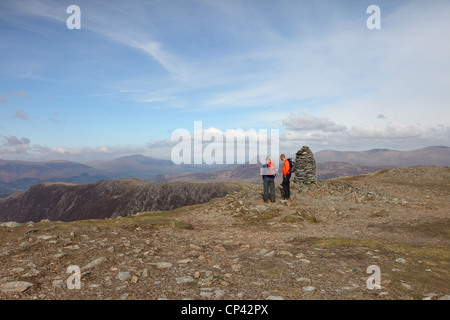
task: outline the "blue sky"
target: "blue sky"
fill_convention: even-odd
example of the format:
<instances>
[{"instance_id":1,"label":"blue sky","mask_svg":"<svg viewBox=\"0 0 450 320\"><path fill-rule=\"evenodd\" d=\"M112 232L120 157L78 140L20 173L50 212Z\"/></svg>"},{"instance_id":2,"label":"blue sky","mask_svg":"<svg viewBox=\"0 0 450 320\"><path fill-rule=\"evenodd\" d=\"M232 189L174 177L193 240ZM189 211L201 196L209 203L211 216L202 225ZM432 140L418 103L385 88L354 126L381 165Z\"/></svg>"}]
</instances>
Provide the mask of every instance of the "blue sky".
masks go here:
<instances>
[{"instance_id":1,"label":"blue sky","mask_svg":"<svg viewBox=\"0 0 450 320\"><path fill-rule=\"evenodd\" d=\"M302 1L227 0L101 1L2 0L0 4L0 159L33 160L62 159L80 161L107 159L138 153L159 158L169 158L172 147L171 132L181 128L193 131L194 121L202 120L204 130L249 129L280 129L280 152L292 154L306 144L316 151L325 149L346 150L366 150L374 148L388 148L406 150L435 145L450 145L450 41L450 1L358 1L354 0ZM68 6L75 4L81 9L81 30L69 30L66 26ZM368 30L366 20L371 16L365 11L373 3L381 8L381 30Z\"/></svg>"}]
</instances>

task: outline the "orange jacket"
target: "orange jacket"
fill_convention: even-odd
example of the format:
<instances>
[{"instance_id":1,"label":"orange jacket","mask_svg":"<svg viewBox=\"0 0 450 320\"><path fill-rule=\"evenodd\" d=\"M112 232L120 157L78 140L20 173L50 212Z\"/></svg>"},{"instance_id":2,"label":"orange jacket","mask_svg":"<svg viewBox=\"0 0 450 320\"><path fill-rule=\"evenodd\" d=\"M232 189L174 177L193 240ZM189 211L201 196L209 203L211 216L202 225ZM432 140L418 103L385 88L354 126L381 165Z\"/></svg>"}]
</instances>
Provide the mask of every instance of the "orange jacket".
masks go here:
<instances>
[{"instance_id":1,"label":"orange jacket","mask_svg":"<svg viewBox=\"0 0 450 320\"><path fill-rule=\"evenodd\" d=\"M284 176L288 175L289 174L290 166L289 162L286 158L283 162L283 164L282 171Z\"/></svg>"}]
</instances>

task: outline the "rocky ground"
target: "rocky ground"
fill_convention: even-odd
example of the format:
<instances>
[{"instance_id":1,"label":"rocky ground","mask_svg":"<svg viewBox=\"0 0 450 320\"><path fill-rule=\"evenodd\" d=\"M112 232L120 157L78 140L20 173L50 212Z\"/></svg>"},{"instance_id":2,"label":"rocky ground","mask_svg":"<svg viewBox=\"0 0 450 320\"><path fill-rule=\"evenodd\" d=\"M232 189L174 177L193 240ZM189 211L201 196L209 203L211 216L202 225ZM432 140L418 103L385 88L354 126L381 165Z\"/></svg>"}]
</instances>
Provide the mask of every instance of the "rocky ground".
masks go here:
<instances>
[{"instance_id":1,"label":"rocky ground","mask_svg":"<svg viewBox=\"0 0 450 320\"><path fill-rule=\"evenodd\" d=\"M262 185L246 185L243 190L201 205L190 206L167 212L144 213L124 218L68 222L0 223L0 299L209 299L282 299L287 300L312 299L450 299L450 252L449 248L450 226L450 169L446 167L415 167L402 169L385 170L362 176L324 181L310 186L292 185L291 201L281 201L278 187L276 203L263 203L262 198ZM81 274L80 289L69 289L76 284L76 273L70 273L72 266L79 266ZM368 285L376 283L371 265L380 269L379 283L381 288L369 289Z\"/></svg>"}]
</instances>

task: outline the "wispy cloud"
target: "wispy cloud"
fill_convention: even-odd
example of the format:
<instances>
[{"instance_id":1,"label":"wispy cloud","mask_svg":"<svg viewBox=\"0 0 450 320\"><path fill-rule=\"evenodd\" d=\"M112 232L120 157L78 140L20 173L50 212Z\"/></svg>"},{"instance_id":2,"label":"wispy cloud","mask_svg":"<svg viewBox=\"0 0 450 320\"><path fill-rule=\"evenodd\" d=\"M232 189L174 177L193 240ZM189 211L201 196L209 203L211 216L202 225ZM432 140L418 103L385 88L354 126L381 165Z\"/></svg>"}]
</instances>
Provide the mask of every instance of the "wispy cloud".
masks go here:
<instances>
[{"instance_id":1,"label":"wispy cloud","mask_svg":"<svg viewBox=\"0 0 450 320\"><path fill-rule=\"evenodd\" d=\"M28 115L27 114L24 110L17 110L13 116L15 118L23 120L27 120L28 119Z\"/></svg>"},{"instance_id":2,"label":"wispy cloud","mask_svg":"<svg viewBox=\"0 0 450 320\"><path fill-rule=\"evenodd\" d=\"M18 91L16 92L7 92L2 95L0 95L0 103L6 103L7 101L6 97L9 96L16 96L20 97L27 98L28 95L27 94L25 91Z\"/></svg>"},{"instance_id":3,"label":"wispy cloud","mask_svg":"<svg viewBox=\"0 0 450 320\"><path fill-rule=\"evenodd\" d=\"M304 131L305 130L318 130L326 132L337 132L344 131L348 128L343 125L338 125L331 121L327 118L320 118L307 115L300 115L290 114L288 118L282 121L283 124L287 129L292 130Z\"/></svg>"}]
</instances>

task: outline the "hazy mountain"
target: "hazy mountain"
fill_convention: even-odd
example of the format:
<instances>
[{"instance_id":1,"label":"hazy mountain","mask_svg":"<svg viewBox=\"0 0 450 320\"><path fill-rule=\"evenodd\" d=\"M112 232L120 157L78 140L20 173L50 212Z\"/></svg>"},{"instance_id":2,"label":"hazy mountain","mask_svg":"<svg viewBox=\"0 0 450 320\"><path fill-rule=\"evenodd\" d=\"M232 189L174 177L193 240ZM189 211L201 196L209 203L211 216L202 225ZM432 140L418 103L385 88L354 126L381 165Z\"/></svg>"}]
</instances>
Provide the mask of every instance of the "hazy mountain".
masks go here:
<instances>
[{"instance_id":1,"label":"hazy mountain","mask_svg":"<svg viewBox=\"0 0 450 320\"><path fill-rule=\"evenodd\" d=\"M42 182L57 182L80 183L84 184L93 183L100 180L110 180L124 178L137 178L144 181L155 181L155 177L161 174L217 170L220 168L226 168L231 166L219 165L175 165L169 160L157 159L140 155L134 155L119 158L107 161L100 161L80 163L65 161L53 161L41 162L0 160L0 198L4 198L13 193L19 191L25 191L33 185Z\"/></svg>"},{"instance_id":2,"label":"hazy mountain","mask_svg":"<svg viewBox=\"0 0 450 320\"><path fill-rule=\"evenodd\" d=\"M91 175L102 175L103 173L89 166L83 164L67 161L58 161L36 162L12 161L0 160L0 182L5 183L9 183L24 179L31 179L44 180L56 178L66 178L84 174Z\"/></svg>"},{"instance_id":3,"label":"hazy mountain","mask_svg":"<svg viewBox=\"0 0 450 320\"><path fill-rule=\"evenodd\" d=\"M31 187L27 192L0 199L0 221L15 221L19 222L38 221L45 219L63 221L71 221L84 219L107 218L114 218L120 216L128 216L140 212L166 210L171 210L183 206L207 202L213 198L222 197L231 192L239 190L243 187L237 184L215 183L194 183L183 182L152 184L143 182L136 179L123 179L121 180L107 180L88 185L64 183L40 183Z\"/></svg>"},{"instance_id":4,"label":"hazy mountain","mask_svg":"<svg viewBox=\"0 0 450 320\"><path fill-rule=\"evenodd\" d=\"M261 165L242 165L236 168L211 172L205 172L187 173L163 175L157 177L154 181L194 181L217 182L234 182L257 183L262 183L262 178L260 174L260 169ZM393 168L389 166L362 166L349 163L335 162L317 163L316 166L317 180L324 180L339 177L354 176L374 172L382 169ZM282 179L281 167L274 182L281 183ZM294 175L290 177L293 179Z\"/></svg>"},{"instance_id":5,"label":"hazy mountain","mask_svg":"<svg viewBox=\"0 0 450 320\"><path fill-rule=\"evenodd\" d=\"M149 181L158 175L164 174L188 172L193 172L212 171L230 167L226 165L177 165L169 160L158 159L141 155L134 155L117 158L113 160L105 161L86 162L85 164L91 167L114 174L118 178L127 178L131 177L138 178L142 180Z\"/></svg>"},{"instance_id":6,"label":"hazy mountain","mask_svg":"<svg viewBox=\"0 0 450 320\"><path fill-rule=\"evenodd\" d=\"M316 166L317 180L324 180L341 177L345 177L356 176L373 172L384 169L393 168L393 166L365 166L354 164L342 162L327 162L323 163L317 163Z\"/></svg>"},{"instance_id":7,"label":"hazy mountain","mask_svg":"<svg viewBox=\"0 0 450 320\"><path fill-rule=\"evenodd\" d=\"M314 156L317 163L332 162L344 162L367 166L386 166L397 167L416 166L420 165L427 166L450 166L450 148L443 146L434 146L416 150L406 151L401 151L385 149L376 149L365 151L343 151L325 150L314 153Z\"/></svg>"},{"instance_id":8,"label":"hazy mountain","mask_svg":"<svg viewBox=\"0 0 450 320\"><path fill-rule=\"evenodd\" d=\"M157 180L162 181L193 181L216 182L233 182L256 183L261 183L262 179L260 172L261 164L244 164L234 168L229 169L207 172L200 172L172 174L165 174L157 177ZM276 180L281 180L281 174L278 174Z\"/></svg>"},{"instance_id":9,"label":"hazy mountain","mask_svg":"<svg viewBox=\"0 0 450 320\"><path fill-rule=\"evenodd\" d=\"M141 155L133 155L131 156L126 156L111 160L103 161L87 162L83 164L89 165L89 166L96 169L113 173L117 174L135 172L151 171L154 172L163 172L169 168L171 169L176 167L171 161L152 158Z\"/></svg>"},{"instance_id":10,"label":"hazy mountain","mask_svg":"<svg viewBox=\"0 0 450 320\"><path fill-rule=\"evenodd\" d=\"M0 198L5 197L17 191L24 191L34 184L45 181L52 182L91 183L104 179L114 178L109 173L101 171L83 164L67 161L54 161L40 162L0 160Z\"/></svg>"}]
</instances>

